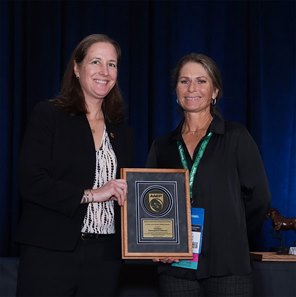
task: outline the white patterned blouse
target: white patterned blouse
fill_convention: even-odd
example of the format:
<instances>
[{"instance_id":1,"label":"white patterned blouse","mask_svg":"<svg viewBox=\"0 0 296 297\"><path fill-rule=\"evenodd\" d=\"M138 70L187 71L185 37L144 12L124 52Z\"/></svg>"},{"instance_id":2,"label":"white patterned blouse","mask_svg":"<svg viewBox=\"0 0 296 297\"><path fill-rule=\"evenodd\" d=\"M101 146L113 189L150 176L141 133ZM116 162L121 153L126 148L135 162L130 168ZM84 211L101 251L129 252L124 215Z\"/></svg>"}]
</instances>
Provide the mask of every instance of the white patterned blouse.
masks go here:
<instances>
[{"instance_id":1,"label":"white patterned blouse","mask_svg":"<svg viewBox=\"0 0 296 297\"><path fill-rule=\"evenodd\" d=\"M83 233L110 234L115 233L114 214L114 200L107 200L109 201L90 203L88 205L87 212L84 219L81 231ZM94 189L98 188L102 186L107 182L115 178L116 176L117 164L117 160L108 136L108 134L105 127L102 139L102 143L100 149L96 151L96 163L95 178L93 188Z\"/></svg>"}]
</instances>

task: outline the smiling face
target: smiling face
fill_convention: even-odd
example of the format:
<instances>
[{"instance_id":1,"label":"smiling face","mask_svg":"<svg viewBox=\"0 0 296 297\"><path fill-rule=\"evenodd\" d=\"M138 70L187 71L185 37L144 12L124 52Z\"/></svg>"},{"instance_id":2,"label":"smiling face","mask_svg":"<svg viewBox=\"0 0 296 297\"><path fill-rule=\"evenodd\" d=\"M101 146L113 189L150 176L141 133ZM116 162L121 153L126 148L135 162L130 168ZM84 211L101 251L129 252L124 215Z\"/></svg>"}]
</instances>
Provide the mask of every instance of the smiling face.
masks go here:
<instances>
[{"instance_id":1,"label":"smiling face","mask_svg":"<svg viewBox=\"0 0 296 297\"><path fill-rule=\"evenodd\" d=\"M117 59L118 61L117 53L114 47L111 43L105 42L97 42L90 46L85 57L82 62L78 64L74 61L74 70L76 77L78 77L86 102L97 100L102 100L110 91L114 86L117 80Z\"/></svg>"},{"instance_id":2,"label":"smiling face","mask_svg":"<svg viewBox=\"0 0 296 297\"><path fill-rule=\"evenodd\" d=\"M176 88L176 92L178 99L179 104L185 112L201 112L201 111L210 113L211 100L217 97L218 93L218 89L214 88L213 83L210 77L205 69L200 63L194 62L186 62L180 70L179 75L177 82Z\"/></svg>"}]
</instances>

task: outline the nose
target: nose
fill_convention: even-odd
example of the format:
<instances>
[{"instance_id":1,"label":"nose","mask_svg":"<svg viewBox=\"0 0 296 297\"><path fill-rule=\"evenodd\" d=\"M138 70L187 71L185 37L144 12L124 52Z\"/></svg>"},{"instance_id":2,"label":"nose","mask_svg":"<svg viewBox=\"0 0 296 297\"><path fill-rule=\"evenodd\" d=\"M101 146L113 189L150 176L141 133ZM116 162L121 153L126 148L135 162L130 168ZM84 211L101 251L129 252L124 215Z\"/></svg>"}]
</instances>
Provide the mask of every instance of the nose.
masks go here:
<instances>
[{"instance_id":1,"label":"nose","mask_svg":"<svg viewBox=\"0 0 296 297\"><path fill-rule=\"evenodd\" d=\"M104 64L101 64L100 66L99 73L106 76L109 74L109 70L108 65Z\"/></svg>"},{"instance_id":2,"label":"nose","mask_svg":"<svg viewBox=\"0 0 296 297\"><path fill-rule=\"evenodd\" d=\"M188 90L189 92L193 92L196 91L197 87L197 83L194 81L190 81L188 86Z\"/></svg>"}]
</instances>

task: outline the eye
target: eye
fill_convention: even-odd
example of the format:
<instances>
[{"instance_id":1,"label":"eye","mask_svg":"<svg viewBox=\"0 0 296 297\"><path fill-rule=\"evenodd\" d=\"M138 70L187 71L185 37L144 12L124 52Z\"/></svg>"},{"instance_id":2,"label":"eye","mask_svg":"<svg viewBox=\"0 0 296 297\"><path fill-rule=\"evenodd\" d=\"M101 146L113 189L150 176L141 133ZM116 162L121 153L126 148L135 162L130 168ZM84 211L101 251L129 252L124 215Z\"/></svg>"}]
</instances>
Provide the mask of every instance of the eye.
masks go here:
<instances>
[{"instance_id":1,"label":"eye","mask_svg":"<svg viewBox=\"0 0 296 297\"><path fill-rule=\"evenodd\" d=\"M189 80L187 79L182 79L178 82L181 84L186 85L189 83Z\"/></svg>"},{"instance_id":2,"label":"eye","mask_svg":"<svg viewBox=\"0 0 296 297\"><path fill-rule=\"evenodd\" d=\"M109 61L108 66L112 68L117 68L117 64L114 62L110 62Z\"/></svg>"},{"instance_id":3,"label":"eye","mask_svg":"<svg viewBox=\"0 0 296 297\"><path fill-rule=\"evenodd\" d=\"M204 79L197 79L197 83L199 84L203 84L208 82Z\"/></svg>"},{"instance_id":4,"label":"eye","mask_svg":"<svg viewBox=\"0 0 296 297\"><path fill-rule=\"evenodd\" d=\"M91 60L91 64L97 65L101 63L101 61L97 59L92 61Z\"/></svg>"}]
</instances>

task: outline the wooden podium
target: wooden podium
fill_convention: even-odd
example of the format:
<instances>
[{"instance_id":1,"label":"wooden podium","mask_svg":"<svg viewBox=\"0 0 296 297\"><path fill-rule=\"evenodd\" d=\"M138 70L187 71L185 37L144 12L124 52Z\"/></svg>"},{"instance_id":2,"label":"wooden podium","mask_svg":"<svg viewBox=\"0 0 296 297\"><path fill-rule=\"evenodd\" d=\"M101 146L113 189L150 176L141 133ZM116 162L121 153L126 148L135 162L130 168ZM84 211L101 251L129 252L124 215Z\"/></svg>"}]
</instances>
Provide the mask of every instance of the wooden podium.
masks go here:
<instances>
[{"instance_id":1,"label":"wooden podium","mask_svg":"<svg viewBox=\"0 0 296 297\"><path fill-rule=\"evenodd\" d=\"M254 285L254 297L296 297L296 255L284 254L278 254L275 252L251 252L250 256L252 260L253 273Z\"/></svg>"}]
</instances>

